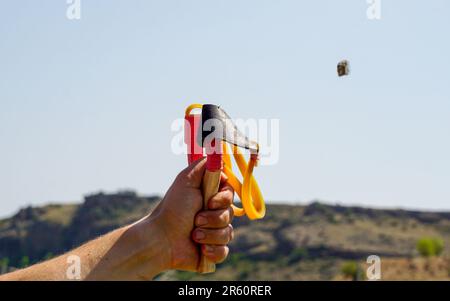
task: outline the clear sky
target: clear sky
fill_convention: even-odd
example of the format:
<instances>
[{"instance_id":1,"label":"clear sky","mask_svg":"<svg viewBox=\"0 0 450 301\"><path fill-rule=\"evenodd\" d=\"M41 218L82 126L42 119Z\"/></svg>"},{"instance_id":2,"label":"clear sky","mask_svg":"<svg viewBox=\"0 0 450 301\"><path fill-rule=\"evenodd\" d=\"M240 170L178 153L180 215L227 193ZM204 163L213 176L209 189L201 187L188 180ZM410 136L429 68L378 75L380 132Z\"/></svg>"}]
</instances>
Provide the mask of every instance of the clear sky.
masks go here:
<instances>
[{"instance_id":1,"label":"clear sky","mask_svg":"<svg viewBox=\"0 0 450 301\"><path fill-rule=\"evenodd\" d=\"M193 102L220 103L232 117L280 118L280 159L278 164L257 169L256 174L267 200L303 203L316 199L344 204L450 210L450 16L450 2L446 0L415 1L399 0L393 1L381 0L381 20L368 20L366 14L368 5L365 0L329 1L267 0L185 0L143 1L81 0L81 20L66 19L66 0L9 0L0 2L0 216L5 216L28 204L79 201L86 193L132 188L144 194L164 193L178 171L186 165L185 156L172 154L170 144L173 134L169 128L173 120L182 116L185 106ZM336 64L341 58L350 60L352 74L345 78L336 77Z\"/></svg>"}]
</instances>

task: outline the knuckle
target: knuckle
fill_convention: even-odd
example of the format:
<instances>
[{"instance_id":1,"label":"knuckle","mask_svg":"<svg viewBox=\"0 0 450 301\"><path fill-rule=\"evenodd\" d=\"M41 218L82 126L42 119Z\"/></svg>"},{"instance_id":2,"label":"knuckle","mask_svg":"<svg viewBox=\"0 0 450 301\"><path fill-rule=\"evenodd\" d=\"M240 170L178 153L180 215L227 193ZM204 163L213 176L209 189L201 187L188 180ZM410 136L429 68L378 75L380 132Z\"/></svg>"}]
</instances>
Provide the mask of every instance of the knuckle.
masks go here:
<instances>
[{"instance_id":1,"label":"knuckle","mask_svg":"<svg viewBox=\"0 0 450 301\"><path fill-rule=\"evenodd\" d=\"M184 176L184 180L186 184L186 186L192 186L194 181L195 181L194 176L192 172L187 172Z\"/></svg>"},{"instance_id":2,"label":"knuckle","mask_svg":"<svg viewBox=\"0 0 450 301\"><path fill-rule=\"evenodd\" d=\"M225 228L222 232L222 237L224 242L228 243L231 239L232 234L230 233L232 232L230 228L231 227L229 227Z\"/></svg>"},{"instance_id":3,"label":"knuckle","mask_svg":"<svg viewBox=\"0 0 450 301\"><path fill-rule=\"evenodd\" d=\"M201 240L212 244L222 245L227 244L232 240L233 236L233 232L232 228L228 225L227 227L219 229L203 229L202 231L206 234L204 239Z\"/></svg>"},{"instance_id":4,"label":"knuckle","mask_svg":"<svg viewBox=\"0 0 450 301\"><path fill-rule=\"evenodd\" d=\"M220 263L220 262L224 261L227 256L229 251L227 246L209 245L205 245L204 249L204 254L210 259L216 263Z\"/></svg>"},{"instance_id":5,"label":"knuckle","mask_svg":"<svg viewBox=\"0 0 450 301\"><path fill-rule=\"evenodd\" d=\"M189 167L187 167L185 168L178 173L177 178L177 179L181 180L186 178L188 176L189 172Z\"/></svg>"},{"instance_id":6,"label":"knuckle","mask_svg":"<svg viewBox=\"0 0 450 301\"><path fill-rule=\"evenodd\" d=\"M233 198L233 194L231 192L227 191L222 191L216 195L216 201L222 204L224 205L222 206L229 206L232 202Z\"/></svg>"},{"instance_id":7,"label":"knuckle","mask_svg":"<svg viewBox=\"0 0 450 301\"><path fill-rule=\"evenodd\" d=\"M223 246L219 248L218 256L217 261L218 259L218 263L220 263L224 261L228 255L228 248L227 246Z\"/></svg>"},{"instance_id":8,"label":"knuckle","mask_svg":"<svg viewBox=\"0 0 450 301\"><path fill-rule=\"evenodd\" d=\"M175 182L179 184L180 185L184 185L188 186L192 180L191 181L191 177L188 171L186 170L182 170L176 177Z\"/></svg>"},{"instance_id":9,"label":"knuckle","mask_svg":"<svg viewBox=\"0 0 450 301\"><path fill-rule=\"evenodd\" d=\"M212 226L210 227L215 227L219 228L226 227L230 222L231 217L229 209L224 209L220 210L208 211L206 214L208 222L207 225Z\"/></svg>"},{"instance_id":10,"label":"knuckle","mask_svg":"<svg viewBox=\"0 0 450 301\"><path fill-rule=\"evenodd\" d=\"M185 171L181 171L176 177L174 181L174 183L181 183L183 182L185 177L184 172Z\"/></svg>"},{"instance_id":11,"label":"knuckle","mask_svg":"<svg viewBox=\"0 0 450 301\"><path fill-rule=\"evenodd\" d=\"M220 237L225 241L229 235L228 228L224 228L220 230Z\"/></svg>"},{"instance_id":12,"label":"knuckle","mask_svg":"<svg viewBox=\"0 0 450 301\"><path fill-rule=\"evenodd\" d=\"M230 224L228 225L229 233L229 241L232 241L234 237L234 230L232 225Z\"/></svg>"},{"instance_id":13,"label":"knuckle","mask_svg":"<svg viewBox=\"0 0 450 301\"><path fill-rule=\"evenodd\" d=\"M226 210L228 210L229 218L229 223L231 223L234 217L234 212L233 208L230 207Z\"/></svg>"},{"instance_id":14,"label":"knuckle","mask_svg":"<svg viewBox=\"0 0 450 301\"><path fill-rule=\"evenodd\" d=\"M221 224L223 224L225 226L229 223L230 219L230 212L227 208L226 210L223 210L220 215L220 220Z\"/></svg>"}]
</instances>

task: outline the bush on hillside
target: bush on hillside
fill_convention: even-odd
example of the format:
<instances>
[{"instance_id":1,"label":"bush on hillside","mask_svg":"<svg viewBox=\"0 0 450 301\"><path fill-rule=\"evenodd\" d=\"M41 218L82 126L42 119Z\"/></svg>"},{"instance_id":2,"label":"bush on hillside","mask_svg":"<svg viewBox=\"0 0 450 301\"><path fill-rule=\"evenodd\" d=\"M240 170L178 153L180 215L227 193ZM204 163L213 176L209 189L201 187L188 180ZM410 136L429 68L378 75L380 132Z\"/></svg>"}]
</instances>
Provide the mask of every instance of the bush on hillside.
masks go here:
<instances>
[{"instance_id":1,"label":"bush on hillside","mask_svg":"<svg viewBox=\"0 0 450 301\"><path fill-rule=\"evenodd\" d=\"M416 246L417 250L421 256L427 257L438 256L442 254L444 247L444 243L442 239L441 238L429 237L425 237L420 239L419 239Z\"/></svg>"}]
</instances>

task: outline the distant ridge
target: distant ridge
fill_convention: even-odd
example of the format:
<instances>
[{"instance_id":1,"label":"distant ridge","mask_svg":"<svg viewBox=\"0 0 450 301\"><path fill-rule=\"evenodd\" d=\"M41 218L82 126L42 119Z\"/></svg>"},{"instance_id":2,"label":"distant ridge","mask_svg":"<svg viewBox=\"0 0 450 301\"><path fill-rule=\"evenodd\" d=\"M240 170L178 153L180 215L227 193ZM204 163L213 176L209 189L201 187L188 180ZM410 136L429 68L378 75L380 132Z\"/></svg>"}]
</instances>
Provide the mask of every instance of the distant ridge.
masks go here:
<instances>
[{"instance_id":1,"label":"distant ridge","mask_svg":"<svg viewBox=\"0 0 450 301\"><path fill-rule=\"evenodd\" d=\"M418 239L425 236L441 237L446 245L450 247L450 212L431 212L411 210L374 209L354 206L350 207L314 202L306 205L268 204L266 217L262 220L249 222L247 218L235 218L234 222L236 234L231 246L231 254L228 260L218 268L218 272L207 277L215 279L264 279L264 273L278 279L333 279L339 272L339 263L350 260L361 261L372 253L385 258L412 258L417 256L415 248ZM141 196L133 191L121 191L116 193L97 193L85 196L83 203L63 205L55 204L38 207L28 207L22 209L12 217L0 220L0 259L7 259L9 268L37 262L68 250L123 225L136 221L150 212L162 198L158 196ZM160 276L163 279L196 279L197 275L190 273L170 272ZM444 256L450 255L447 247Z\"/></svg>"}]
</instances>

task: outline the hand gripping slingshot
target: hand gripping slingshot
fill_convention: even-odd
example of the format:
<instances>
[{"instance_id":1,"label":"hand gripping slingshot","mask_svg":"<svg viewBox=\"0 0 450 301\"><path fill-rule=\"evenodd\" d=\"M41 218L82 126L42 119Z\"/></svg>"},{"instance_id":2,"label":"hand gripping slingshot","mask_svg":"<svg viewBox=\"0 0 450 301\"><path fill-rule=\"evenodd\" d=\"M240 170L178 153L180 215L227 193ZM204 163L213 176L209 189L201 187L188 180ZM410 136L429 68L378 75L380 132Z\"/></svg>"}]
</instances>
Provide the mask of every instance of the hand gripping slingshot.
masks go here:
<instances>
[{"instance_id":1,"label":"hand gripping slingshot","mask_svg":"<svg viewBox=\"0 0 450 301\"><path fill-rule=\"evenodd\" d=\"M204 206L206 210L209 199L218 192L222 170L227 175L228 181L241 200L243 208L231 205L235 216L241 216L246 215L251 220L263 218L266 210L264 200L257 183L252 174L258 160L259 146L256 142L250 140L239 131L229 116L218 106L210 104L192 104L185 110L185 140L188 150L188 164L204 157L204 151L206 155L206 169L202 183ZM215 271L215 264L202 255L197 272L204 273L210 273ZM243 179L242 184L233 172L231 158L227 144L231 147L233 156ZM250 150L250 157L247 164L239 147ZM201 114L191 112L196 109L201 109Z\"/></svg>"}]
</instances>

